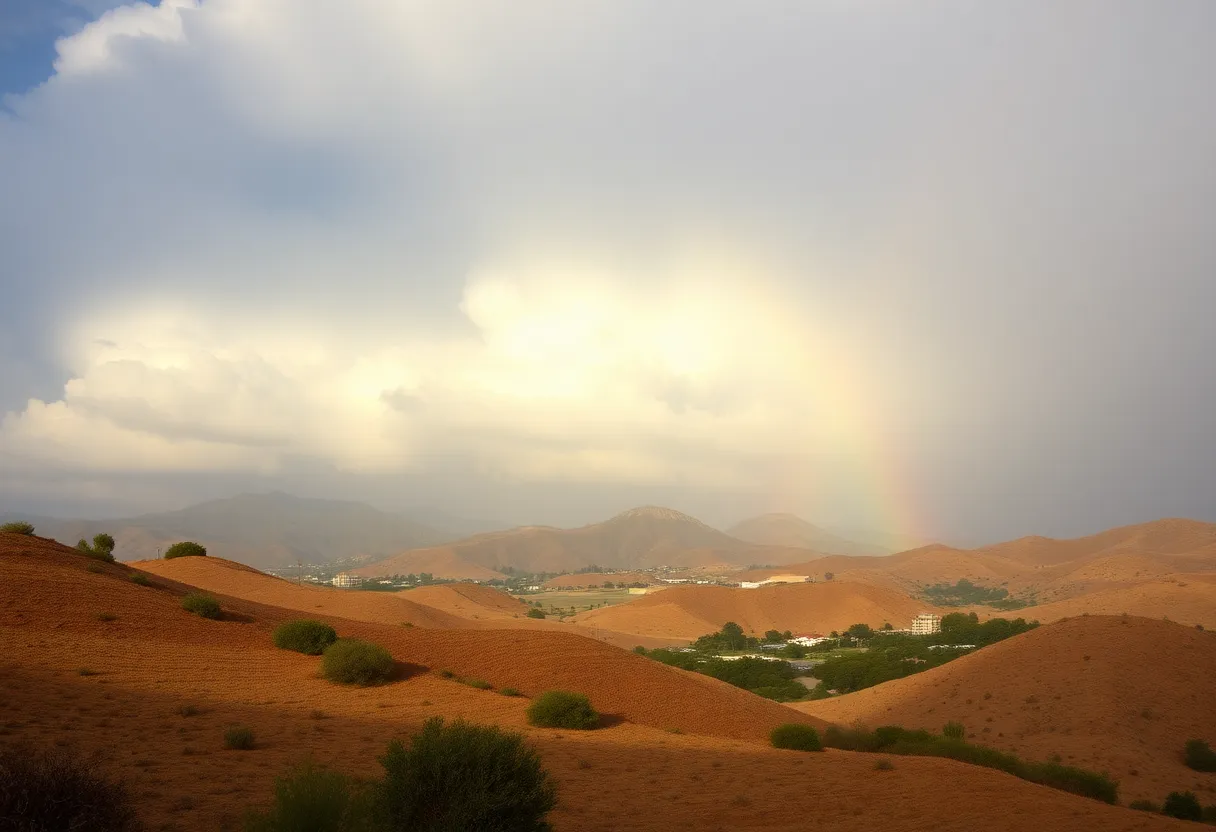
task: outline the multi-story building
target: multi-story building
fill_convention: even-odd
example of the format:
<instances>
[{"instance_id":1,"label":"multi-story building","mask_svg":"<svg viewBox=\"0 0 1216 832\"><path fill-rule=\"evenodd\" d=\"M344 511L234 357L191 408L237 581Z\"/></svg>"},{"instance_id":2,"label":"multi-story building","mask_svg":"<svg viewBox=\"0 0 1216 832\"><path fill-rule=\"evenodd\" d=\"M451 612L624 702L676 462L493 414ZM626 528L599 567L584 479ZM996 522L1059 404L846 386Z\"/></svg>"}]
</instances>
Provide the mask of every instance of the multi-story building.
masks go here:
<instances>
[{"instance_id":1,"label":"multi-story building","mask_svg":"<svg viewBox=\"0 0 1216 832\"><path fill-rule=\"evenodd\" d=\"M345 572L341 572L334 577L331 582L333 586L343 588L351 588L360 586L363 582L363 578L353 574Z\"/></svg>"},{"instance_id":2,"label":"multi-story building","mask_svg":"<svg viewBox=\"0 0 1216 832\"><path fill-rule=\"evenodd\" d=\"M941 616L936 614L928 613L921 613L914 618L911 629L912 634L919 635L927 635L937 633L941 631Z\"/></svg>"}]
</instances>

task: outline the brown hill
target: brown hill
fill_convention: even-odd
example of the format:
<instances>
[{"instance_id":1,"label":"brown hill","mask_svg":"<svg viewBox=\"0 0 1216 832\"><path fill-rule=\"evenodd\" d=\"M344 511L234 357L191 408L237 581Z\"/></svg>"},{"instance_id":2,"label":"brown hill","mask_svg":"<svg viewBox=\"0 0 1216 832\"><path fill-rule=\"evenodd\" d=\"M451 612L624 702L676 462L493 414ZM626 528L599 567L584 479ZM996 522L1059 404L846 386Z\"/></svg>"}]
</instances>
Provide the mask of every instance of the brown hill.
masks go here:
<instances>
[{"instance_id":1,"label":"brown hill","mask_svg":"<svg viewBox=\"0 0 1216 832\"><path fill-rule=\"evenodd\" d=\"M604 522L575 529L557 529L549 527L527 527L480 535L446 545L407 554L431 557L450 556L491 569L508 566L531 571L569 572L592 565L615 569L637 569L662 565L692 567L720 564L742 565L751 562L781 562L806 558L808 552L747 544L710 527L692 517L670 509L655 507L643 507L624 512ZM361 570L367 574L382 574L390 566L378 561Z\"/></svg>"},{"instance_id":2,"label":"brown hill","mask_svg":"<svg viewBox=\"0 0 1216 832\"><path fill-rule=\"evenodd\" d=\"M542 586L546 588L584 588L592 586L600 586L607 581L614 584L627 583L637 583L652 584L657 581L653 575L642 572L625 572L613 573L591 572L585 573L561 575L543 582Z\"/></svg>"},{"instance_id":3,"label":"brown hill","mask_svg":"<svg viewBox=\"0 0 1216 832\"><path fill-rule=\"evenodd\" d=\"M729 535L743 541L762 545L804 549L825 554L872 556L889 554L890 550L870 544L861 543L841 537L791 514L779 513L770 513L744 520L726 530Z\"/></svg>"},{"instance_id":4,"label":"brown hill","mask_svg":"<svg viewBox=\"0 0 1216 832\"><path fill-rule=\"evenodd\" d=\"M574 619L579 625L604 627L618 632L688 641L718 630L728 621L737 622L746 632L760 634L770 629L828 633L833 630L842 630L855 623L867 623L876 628L889 621L894 626L905 626L917 613L931 608L893 590L862 584L835 581L824 583L779 584L752 590L710 586L675 586L656 594L640 596L636 600L583 613Z\"/></svg>"},{"instance_id":5,"label":"brown hill","mask_svg":"<svg viewBox=\"0 0 1216 832\"><path fill-rule=\"evenodd\" d=\"M1216 630L1216 573L1174 574L1162 579L1136 582L1126 586L1113 586L1057 601L1026 608L1016 614L1046 622L1055 621L1084 614L1105 615L1129 615L1174 621L1188 626L1199 625Z\"/></svg>"},{"instance_id":6,"label":"brown hill","mask_svg":"<svg viewBox=\"0 0 1216 832\"><path fill-rule=\"evenodd\" d=\"M1159 800L1169 791L1191 789L1211 797L1216 788L1216 776L1186 769L1181 760L1182 747L1189 738L1216 738L1216 708L1211 707L1211 685L1216 676L1216 634L1162 621L1131 617L1086 616L1060 621L997 644L928 671L837 698L794 704L795 709L838 723L895 724L938 731L947 720L964 723L972 740L1043 761L1059 754L1064 763L1107 772L1120 781L1124 799L1146 798Z\"/></svg>"},{"instance_id":7,"label":"brown hill","mask_svg":"<svg viewBox=\"0 0 1216 832\"><path fill-rule=\"evenodd\" d=\"M304 758L357 775L375 776L385 744L436 715L504 725L524 733L537 747L558 785L561 807L551 815L556 832L626 830L645 832L708 824L710 828L793 831L814 817L817 828L850 832L876 828L897 832L925 829L1060 832L1081 828L1163 830L1190 828L1179 822L1132 812L946 760L898 758L892 771L875 771L873 755L834 752L811 756L773 750L762 743L769 726L791 718L792 711L729 687L575 636L534 632L444 632L331 619L341 632L384 643L401 662L401 677L382 688L354 689L328 684L316 675L317 659L271 648L268 631L295 612L224 596L225 620L207 621L184 613L177 604L187 586L156 576L152 588L133 585L127 566L102 566L49 542L2 534L0 541L0 691L5 699L5 740L101 753L106 771L123 779L136 796L139 816L148 828L239 829L245 808L268 800L276 776ZM514 685L528 693L557 684L589 692L597 707L623 721L587 734L532 729L524 723L526 701L468 687L423 671L422 664ZM222 733L230 724L250 725L258 740L252 752L224 751ZM925 782L949 782L955 787L948 802L924 791Z\"/></svg>"},{"instance_id":8,"label":"brown hill","mask_svg":"<svg viewBox=\"0 0 1216 832\"><path fill-rule=\"evenodd\" d=\"M410 550L367 566L349 570L356 574L368 577L391 575L403 575L428 573L437 578L453 580L476 580L480 581L505 578L505 574L475 563L471 563L450 548L440 547L420 550Z\"/></svg>"}]
</instances>

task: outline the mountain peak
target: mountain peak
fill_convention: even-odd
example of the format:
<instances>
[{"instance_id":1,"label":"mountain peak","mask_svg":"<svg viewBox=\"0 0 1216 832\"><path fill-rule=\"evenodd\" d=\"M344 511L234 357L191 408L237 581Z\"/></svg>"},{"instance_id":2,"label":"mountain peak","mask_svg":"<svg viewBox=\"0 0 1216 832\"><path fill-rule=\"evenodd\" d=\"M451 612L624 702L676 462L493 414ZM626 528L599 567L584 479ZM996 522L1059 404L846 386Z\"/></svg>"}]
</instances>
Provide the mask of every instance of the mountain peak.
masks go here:
<instances>
[{"instance_id":1,"label":"mountain peak","mask_svg":"<svg viewBox=\"0 0 1216 832\"><path fill-rule=\"evenodd\" d=\"M705 526L702 522L694 517L674 509L658 506L642 506L626 510L614 516L611 520L646 519L653 519L690 523L700 526Z\"/></svg>"}]
</instances>

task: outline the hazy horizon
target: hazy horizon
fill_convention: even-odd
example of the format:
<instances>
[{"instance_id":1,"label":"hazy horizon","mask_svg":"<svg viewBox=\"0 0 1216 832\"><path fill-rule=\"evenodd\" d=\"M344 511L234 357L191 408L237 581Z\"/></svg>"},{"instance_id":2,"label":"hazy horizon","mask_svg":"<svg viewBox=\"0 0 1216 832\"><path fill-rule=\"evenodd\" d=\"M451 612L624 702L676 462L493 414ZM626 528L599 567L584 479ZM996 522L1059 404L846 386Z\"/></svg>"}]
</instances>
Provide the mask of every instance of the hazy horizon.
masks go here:
<instances>
[{"instance_id":1,"label":"hazy horizon","mask_svg":"<svg viewBox=\"0 0 1216 832\"><path fill-rule=\"evenodd\" d=\"M971 545L1037 534L1066 538L1173 515L1216 521L1215 373L1216 307L1216 121L1215 4L1199 0L1168 3L781 2L747 10L732 2L528 1L502 8L421 1L162 0L154 5L98 0L14 0L0 21L0 510L74 517L127 517L255 490L364 502L390 511L425 505L461 517L563 526L597 522L633 505L669 505L720 529L761 512L787 512L832 529L859 529Z\"/></svg>"}]
</instances>

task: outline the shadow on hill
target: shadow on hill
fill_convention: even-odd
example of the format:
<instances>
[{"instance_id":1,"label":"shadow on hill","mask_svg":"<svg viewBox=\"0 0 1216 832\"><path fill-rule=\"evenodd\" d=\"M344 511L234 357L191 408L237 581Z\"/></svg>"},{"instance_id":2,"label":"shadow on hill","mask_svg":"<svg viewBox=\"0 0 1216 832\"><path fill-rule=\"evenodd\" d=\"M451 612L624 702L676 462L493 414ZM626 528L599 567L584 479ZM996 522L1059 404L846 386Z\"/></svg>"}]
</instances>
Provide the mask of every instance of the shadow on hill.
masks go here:
<instances>
[{"instance_id":1,"label":"shadow on hill","mask_svg":"<svg viewBox=\"0 0 1216 832\"><path fill-rule=\"evenodd\" d=\"M419 675L426 673L430 670L428 667L414 663L399 661L394 661L394 669L388 681L390 682L404 681Z\"/></svg>"},{"instance_id":2,"label":"shadow on hill","mask_svg":"<svg viewBox=\"0 0 1216 832\"><path fill-rule=\"evenodd\" d=\"M599 719L598 728L608 728L623 724L627 721L623 714L611 714L601 713Z\"/></svg>"}]
</instances>

